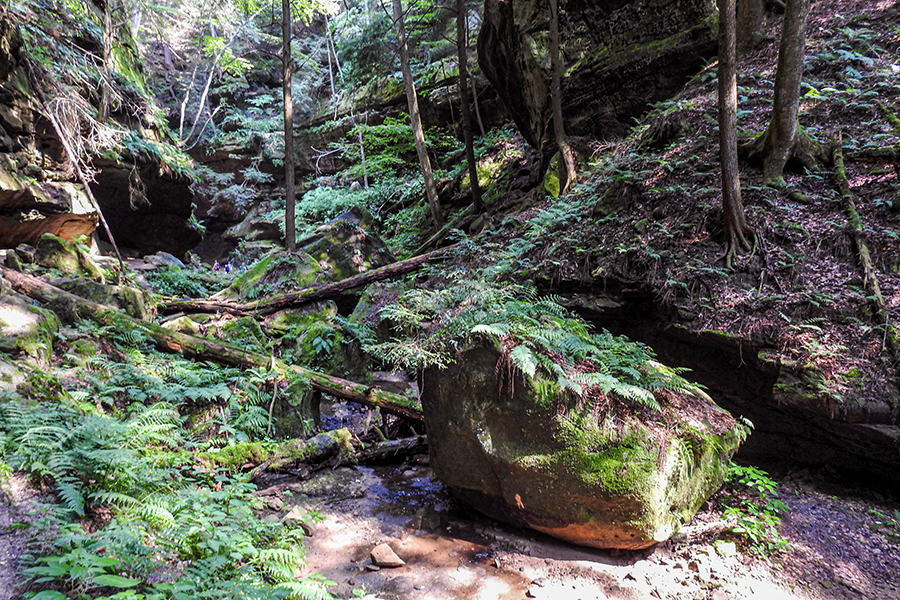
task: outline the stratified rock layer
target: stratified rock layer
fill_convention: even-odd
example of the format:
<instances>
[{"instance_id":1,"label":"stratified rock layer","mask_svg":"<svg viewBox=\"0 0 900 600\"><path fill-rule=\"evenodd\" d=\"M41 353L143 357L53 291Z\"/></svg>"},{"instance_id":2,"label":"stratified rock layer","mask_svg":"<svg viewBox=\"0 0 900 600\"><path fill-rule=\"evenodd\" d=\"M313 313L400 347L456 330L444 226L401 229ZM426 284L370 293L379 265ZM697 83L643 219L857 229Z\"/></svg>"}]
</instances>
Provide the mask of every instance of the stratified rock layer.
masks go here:
<instances>
[{"instance_id":1,"label":"stratified rock layer","mask_svg":"<svg viewBox=\"0 0 900 600\"><path fill-rule=\"evenodd\" d=\"M463 501L494 518L538 530L574 543L599 548L641 549L665 540L691 519L705 500L721 486L739 442L734 419L705 396L664 392L662 412L631 411L623 401L609 400L604 407L580 409L572 398L553 385L543 386L540 394L530 382L517 375L513 385L498 391L497 370L500 351L492 347L479 347L462 352L455 364L445 370L430 369L425 373L422 401L427 420L431 460L437 477Z\"/></svg>"}]
</instances>

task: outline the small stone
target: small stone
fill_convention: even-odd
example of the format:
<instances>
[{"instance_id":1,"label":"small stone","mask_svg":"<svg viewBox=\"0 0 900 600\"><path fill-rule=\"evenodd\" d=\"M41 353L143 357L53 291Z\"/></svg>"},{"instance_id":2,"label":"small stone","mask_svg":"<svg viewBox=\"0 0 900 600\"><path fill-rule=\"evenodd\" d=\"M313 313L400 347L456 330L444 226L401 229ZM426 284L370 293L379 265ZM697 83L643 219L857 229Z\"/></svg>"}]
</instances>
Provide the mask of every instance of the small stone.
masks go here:
<instances>
[{"instance_id":1,"label":"small stone","mask_svg":"<svg viewBox=\"0 0 900 600\"><path fill-rule=\"evenodd\" d=\"M711 593L710 600L730 600L730 596L726 592L722 590L716 590Z\"/></svg>"},{"instance_id":2,"label":"small stone","mask_svg":"<svg viewBox=\"0 0 900 600\"><path fill-rule=\"evenodd\" d=\"M688 562L688 569L696 573L699 573L699 563L695 560L693 560Z\"/></svg>"},{"instance_id":3,"label":"small stone","mask_svg":"<svg viewBox=\"0 0 900 600\"><path fill-rule=\"evenodd\" d=\"M273 497L268 500L267 505L269 509L276 511L281 511L284 507L284 501L277 497Z\"/></svg>"},{"instance_id":4,"label":"small stone","mask_svg":"<svg viewBox=\"0 0 900 600\"><path fill-rule=\"evenodd\" d=\"M380 567L376 565L372 564L368 564L365 568L369 571L380 571Z\"/></svg>"},{"instance_id":5,"label":"small stone","mask_svg":"<svg viewBox=\"0 0 900 600\"><path fill-rule=\"evenodd\" d=\"M371 552L371 557L373 564L379 567L395 568L403 566L406 564L391 548L388 544L382 543L375 547Z\"/></svg>"}]
</instances>

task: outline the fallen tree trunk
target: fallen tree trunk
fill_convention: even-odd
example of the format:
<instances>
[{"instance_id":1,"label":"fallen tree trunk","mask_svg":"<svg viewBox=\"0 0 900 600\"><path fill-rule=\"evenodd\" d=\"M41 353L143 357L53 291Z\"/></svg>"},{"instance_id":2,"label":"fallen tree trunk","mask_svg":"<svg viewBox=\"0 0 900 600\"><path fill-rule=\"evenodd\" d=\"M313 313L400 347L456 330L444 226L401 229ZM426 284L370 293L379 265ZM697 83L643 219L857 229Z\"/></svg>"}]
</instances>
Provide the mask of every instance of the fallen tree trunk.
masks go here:
<instances>
[{"instance_id":1,"label":"fallen tree trunk","mask_svg":"<svg viewBox=\"0 0 900 600\"><path fill-rule=\"evenodd\" d=\"M306 288L297 292L286 294L263 300L246 303L238 303L225 300L198 300L172 301L158 306L159 312L166 314L180 312L224 312L240 315L262 315L269 314L281 309L298 306L311 302L331 298L344 292L379 281L393 278L413 271L428 263L439 260L457 247L450 246L362 273L333 283Z\"/></svg>"},{"instance_id":2,"label":"fallen tree trunk","mask_svg":"<svg viewBox=\"0 0 900 600\"><path fill-rule=\"evenodd\" d=\"M235 471L251 469L252 478L263 471L292 471L304 466L305 476L324 465L334 468L338 466L375 463L418 452L427 452L427 441L425 435L384 441L360 449L354 441L354 435L344 428L318 434L308 439L289 439L271 448L255 442L242 443L212 450L198 454L198 459L209 467L219 467ZM278 495L285 489L290 489L291 484L281 484L252 493L256 496Z\"/></svg>"},{"instance_id":3,"label":"fallen tree trunk","mask_svg":"<svg viewBox=\"0 0 900 600\"><path fill-rule=\"evenodd\" d=\"M78 316L105 325L137 328L150 338L156 347L163 351L178 352L189 358L205 360L240 368L253 367L269 368L306 378L312 388L334 397L369 406L420 424L425 424L422 411L410 406L410 401L406 397L384 391L379 388L353 382L294 365L290 365L274 357L250 351L216 341L168 330L156 324L137 320L114 308L87 300L64 291L37 278L0 266L0 274L11 283L16 290L43 303L55 303L64 305Z\"/></svg>"}]
</instances>

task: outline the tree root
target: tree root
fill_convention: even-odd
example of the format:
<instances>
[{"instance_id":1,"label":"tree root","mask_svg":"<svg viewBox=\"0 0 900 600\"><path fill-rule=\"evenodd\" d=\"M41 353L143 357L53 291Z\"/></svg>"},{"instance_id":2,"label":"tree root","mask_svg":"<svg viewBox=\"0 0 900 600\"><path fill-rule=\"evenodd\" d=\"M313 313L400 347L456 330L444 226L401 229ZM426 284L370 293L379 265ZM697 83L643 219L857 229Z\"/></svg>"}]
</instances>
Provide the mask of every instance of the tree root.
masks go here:
<instances>
[{"instance_id":1,"label":"tree root","mask_svg":"<svg viewBox=\"0 0 900 600\"><path fill-rule=\"evenodd\" d=\"M885 328L883 345L890 351L895 369L900 365L900 337L896 324L891 322L885 300L880 288L871 254L865 239L863 228L849 185L845 169L842 148L842 131L839 130L833 153L835 172L839 190L847 212L849 232L854 241L862 270L865 291L872 300L875 310L875 315Z\"/></svg>"},{"instance_id":2,"label":"tree root","mask_svg":"<svg viewBox=\"0 0 900 600\"><path fill-rule=\"evenodd\" d=\"M830 149L827 144L820 143L807 134L802 126L798 126L794 142L789 154L788 161L798 163L807 169L812 170L821 165L827 165L831 163ZM761 162L766 170L769 151L768 130L757 138L741 147L740 152L742 158L750 161ZM780 189L786 185L782 173L764 172L766 181L765 185L775 188Z\"/></svg>"}]
</instances>

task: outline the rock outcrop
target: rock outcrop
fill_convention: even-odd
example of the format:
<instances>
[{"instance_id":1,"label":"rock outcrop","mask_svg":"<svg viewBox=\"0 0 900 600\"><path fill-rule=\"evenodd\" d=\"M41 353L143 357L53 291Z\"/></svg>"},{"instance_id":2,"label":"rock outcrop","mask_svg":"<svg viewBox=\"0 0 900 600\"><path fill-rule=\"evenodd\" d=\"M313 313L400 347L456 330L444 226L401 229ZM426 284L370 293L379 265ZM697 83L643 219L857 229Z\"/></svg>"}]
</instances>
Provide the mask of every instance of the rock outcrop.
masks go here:
<instances>
[{"instance_id":1,"label":"rock outcrop","mask_svg":"<svg viewBox=\"0 0 900 600\"><path fill-rule=\"evenodd\" d=\"M641 410L630 410L624 402L612 400L606 407L580 407L568 394L547 381L538 387L517 373L512 385L499 390L497 376L501 351L493 347L475 347L460 354L456 363L445 370L430 369L425 372L422 402L428 427L431 460L437 477L462 500L489 516L546 533L574 543L599 548L641 549L663 541L688 522L706 499L722 485L730 459L740 443L734 419L703 394L665 392L661 412L640 416Z\"/></svg>"},{"instance_id":2,"label":"rock outcrop","mask_svg":"<svg viewBox=\"0 0 900 600\"><path fill-rule=\"evenodd\" d=\"M650 104L671 97L716 52L715 3L710 0L572 0L560 3L561 52L565 69L562 94L567 133L602 138L623 134ZM478 38L479 64L526 140L536 149L547 149L554 138L550 121L549 72L549 11L547 6L532 0L486 0L483 25Z\"/></svg>"},{"instance_id":3,"label":"rock outcrop","mask_svg":"<svg viewBox=\"0 0 900 600\"><path fill-rule=\"evenodd\" d=\"M0 27L0 247L13 248L22 243L34 245L40 236L49 232L68 241L95 231L99 219L59 138L58 128L78 150L79 158L95 170L92 191L119 246L138 255L165 250L181 255L200 241L200 233L190 221L193 200L183 155L167 142L159 127L148 117L134 116L154 113L135 45L127 26L117 28L112 54L115 64L97 67L97 56L102 56L102 3L87 3L76 15L63 5L47 6L47 15L36 15L27 3L5 12ZM73 80L71 72L94 72L102 67L110 70L109 76L102 77L115 101L110 107L109 118L101 122L92 117L89 108L100 103L98 91L86 89L81 79ZM27 47L42 47L44 51L39 58L27 52ZM58 127L48 117L52 110ZM26 21L28 29L18 26Z\"/></svg>"}]
</instances>

